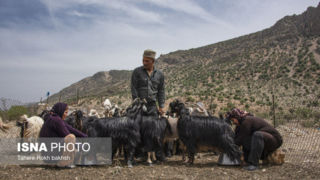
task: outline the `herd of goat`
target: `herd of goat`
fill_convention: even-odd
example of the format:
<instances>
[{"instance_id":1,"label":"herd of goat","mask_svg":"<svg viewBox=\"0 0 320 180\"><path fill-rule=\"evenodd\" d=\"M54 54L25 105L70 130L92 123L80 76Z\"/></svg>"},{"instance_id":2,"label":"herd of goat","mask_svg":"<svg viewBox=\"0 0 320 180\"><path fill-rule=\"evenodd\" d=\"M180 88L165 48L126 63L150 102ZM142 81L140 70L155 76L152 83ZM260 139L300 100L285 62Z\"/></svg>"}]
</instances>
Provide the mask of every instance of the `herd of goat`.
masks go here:
<instances>
[{"instance_id":1,"label":"herd of goat","mask_svg":"<svg viewBox=\"0 0 320 180\"><path fill-rule=\"evenodd\" d=\"M148 154L147 162L152 165L152 159L155 160L155 152L163 152L165 142L179 141L184 156L185 151L188 155L188 163L193 164L195 154L203 149L217 151L225 153L232 160L239 159L241 154L239 148L234 142L234 134L230 122L223 118L223 116L217 117L208 115L205 111L203 115L190 112L190 108L187 108L183 102L176 100L170 103L168 113L164 116L146 116L144 115L147 110L146 101L141 99L135 99L129 107L123 113L117 106L112 106L108 98L104 104L106 110L105 117L99 117L92 112L86 117L81 110L77 110L71 113L64 121L77 129L85 133L90 137L112 137L112 159L118 149L123 149L125 158L129 167L133 167L135 152L138 151ZM22 116L23 121L18 121L17 125L21 127L21 137L26 138L37 138L44 122L43 118L48 111L44 111L41 115L28 118L27 116Z\"/></svg>"}]
</instances>

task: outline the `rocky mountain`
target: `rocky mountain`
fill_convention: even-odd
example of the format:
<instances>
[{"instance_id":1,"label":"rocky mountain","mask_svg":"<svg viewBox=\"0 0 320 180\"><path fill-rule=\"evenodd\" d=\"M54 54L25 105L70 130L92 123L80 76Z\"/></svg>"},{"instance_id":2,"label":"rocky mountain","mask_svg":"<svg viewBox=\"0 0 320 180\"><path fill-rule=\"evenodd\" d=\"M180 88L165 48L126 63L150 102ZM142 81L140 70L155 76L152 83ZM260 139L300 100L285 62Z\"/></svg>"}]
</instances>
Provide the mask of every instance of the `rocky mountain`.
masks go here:
<instances>
[{"instance_id":1,"label":"rocky mountain","mask_svg":"<svg viewBox=\"0 0 320 180\"><path fill-rule=\"evenodd\" d=\"M129 86L128 81L131 76L131 71L125 70L113 70L105 72L98 72L92 76L81 80L61 90L60 92L49 97L50 101L58 101L59 99L63 101L74 100L78 97L80 98L87 97L96 97L104 95L112 96L122 94L128 93L128 88Z\"/></svg>"},{"instance_id":2,"label":"rocky mountain","mask_svg":"<svg viewBox=\"0 0 320 180\"><path fill-rule=\"evenodd\" d=\"M193 49L176 51L159 57L156 61L156 66L164 72L166 77L166 92L168 100L178 97L190 102L202 101L212 112L223 111L235 106L258 112L262 109L271 109L273 98L278 112L286 111L299 106L315 108L319 106L320 88L320 4L316 7L309 7L303 14L284 17L269 28L258 32L221 42ZM111 71L107 72L99 72L64 89L51 97L55 101L61 96L62 100L76 99L76 95L94 98L105 97L116 98L124 98L130 101L130 91L129 87L131 71Z\"/></svg>"}]
</instances>

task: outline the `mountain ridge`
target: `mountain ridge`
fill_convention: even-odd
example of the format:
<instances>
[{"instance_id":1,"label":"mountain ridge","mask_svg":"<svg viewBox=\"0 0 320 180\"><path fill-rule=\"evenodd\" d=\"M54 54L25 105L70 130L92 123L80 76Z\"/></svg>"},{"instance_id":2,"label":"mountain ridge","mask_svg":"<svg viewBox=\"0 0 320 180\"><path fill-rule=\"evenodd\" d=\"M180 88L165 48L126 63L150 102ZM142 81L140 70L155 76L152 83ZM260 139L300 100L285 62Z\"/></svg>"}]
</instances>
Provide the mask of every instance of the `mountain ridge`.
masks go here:
<instances>
[{"instance_id":1,"label":"mountain ridge","mask_svg":"<svg viewBox=\"0 0 320 180\"><path fill-rule=\"evenodd\" d=\"M225 110L233 106L238 106L246 108L270 108L271 94L276 94L278 107L288 109L297 104L308 105L303 96L317 97L320 93L317 87L320 83L320 4L316 7L309 7L306 11L299 15L286 16L278 21L271 27L257 32L220 42L186 50L179 50L160 56L156 61L156 67L162 70L166 77L166 89L167 99L179 97L189 101L204 101L207 107L214 110ZM96 97L125 98L130 102L130 77L133 70L114 70L105 72L99 72L90 77L85 78L63 89L58 93L50 97L55 102L60 96L62 100L74 99L76 96L98 98ZM295 105L289 104L294 99Z\"/></svg>"}]
</instances>

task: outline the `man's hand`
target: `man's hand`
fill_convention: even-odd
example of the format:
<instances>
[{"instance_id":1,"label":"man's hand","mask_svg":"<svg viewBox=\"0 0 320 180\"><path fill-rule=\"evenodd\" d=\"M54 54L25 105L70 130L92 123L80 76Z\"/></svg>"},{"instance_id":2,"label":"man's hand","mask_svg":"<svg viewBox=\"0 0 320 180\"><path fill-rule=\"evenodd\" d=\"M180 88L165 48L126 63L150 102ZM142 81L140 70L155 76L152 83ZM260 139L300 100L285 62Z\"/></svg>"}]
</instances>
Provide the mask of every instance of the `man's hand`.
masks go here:
<instances>
[{"instance_id":1,"label":"man's hand","mask_svg":"<svg viewBox=\"0 0 320 180\"><path fill-rule=\"evenodd\" d=\"M159 108L159 112L162 117L164 115L164 111L163 108Z\"/></svg>"}]
</instances>

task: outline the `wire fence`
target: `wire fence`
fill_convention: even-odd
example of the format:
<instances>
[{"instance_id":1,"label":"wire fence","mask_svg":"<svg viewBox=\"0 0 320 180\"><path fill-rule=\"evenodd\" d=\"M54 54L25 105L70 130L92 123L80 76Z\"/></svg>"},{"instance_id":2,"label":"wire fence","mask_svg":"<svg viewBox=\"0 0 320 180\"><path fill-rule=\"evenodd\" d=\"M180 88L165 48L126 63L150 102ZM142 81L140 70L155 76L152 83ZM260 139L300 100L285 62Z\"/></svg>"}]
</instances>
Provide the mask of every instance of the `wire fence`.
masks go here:
<instances>
[{"instance_id":1,"label":"wire fence","mask_svg":"<svg viewBox=\"0 0 320 180\"><path fill-rule=\"evenodd\" d=\"M288 123L276 127L283 137L284 141L282 147L286 154L285 162L290 163L308 168L315 167L320 167L320 128L308 127L304 127L301 125L302 121L296 121Z\"/></svg>"},{"instance_id":2,"label":"wire fence","mask_svg":"<svg viewBox=\"0 0 320 180\"><path fill-rule=\"evenodd\" d=\"M267 113L268 115L262 118L266 119L272 124L273 124L283 137L283 144L281 148L285 153L285 162L300 166L307 168L314 168L316 169L320 167L320 130L319 123L320 119L318 114L307 119L300 119L303 115L300 117L286 117L285 115L277 114L274 121L274 117L272 113ZM42 106L38 104L29 105L29 109L33 114L37 114L47 106ZM78 97L70 106L81 107L82 101L89 97ZM102 103L105 98L106 97L102 96L98 98L99 103L103 104ZM299 111L299 108L296 108L295 111ZM50 104L55 103L49 101ZM318 112L316 108L314 112ZM280 110L276 109L278 112ZM258 116L262 114L257 114Z\"/></svg>"}]
</instances>

